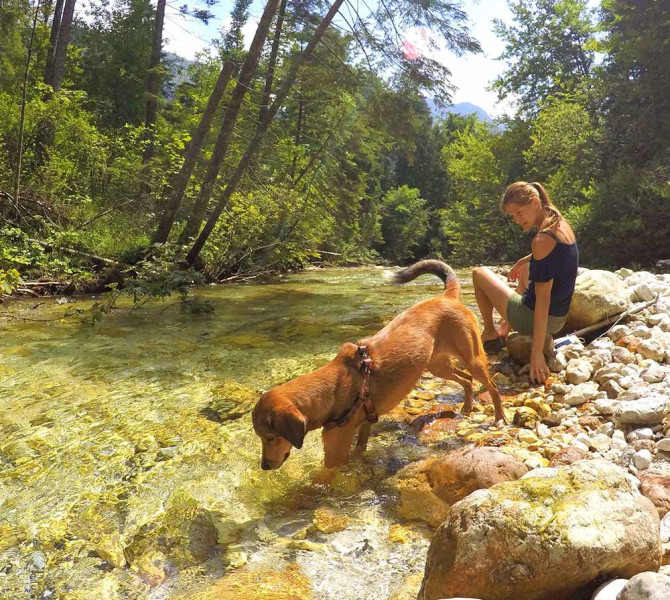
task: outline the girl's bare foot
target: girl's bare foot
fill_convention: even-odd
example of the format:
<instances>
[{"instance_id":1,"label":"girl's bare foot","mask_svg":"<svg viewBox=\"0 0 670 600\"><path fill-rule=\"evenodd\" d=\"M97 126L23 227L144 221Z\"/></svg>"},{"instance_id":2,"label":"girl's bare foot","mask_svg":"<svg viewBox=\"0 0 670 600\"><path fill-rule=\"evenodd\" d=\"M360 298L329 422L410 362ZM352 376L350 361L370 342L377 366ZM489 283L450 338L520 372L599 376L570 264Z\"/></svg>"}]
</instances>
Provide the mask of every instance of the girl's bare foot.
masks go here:
<instances>
[{"instance_id":1,"label":"girl's bare foot","mask_svg":"<svg viewBox=\"0 0 670 600\"><path fill-rule=\"evenodd\" d=\"M509 324L506 320L501 320L497 329L497 333L499 337L507 338L509 334L510 334L512 330L510 325Z\"/></svg>"}]
</instances>

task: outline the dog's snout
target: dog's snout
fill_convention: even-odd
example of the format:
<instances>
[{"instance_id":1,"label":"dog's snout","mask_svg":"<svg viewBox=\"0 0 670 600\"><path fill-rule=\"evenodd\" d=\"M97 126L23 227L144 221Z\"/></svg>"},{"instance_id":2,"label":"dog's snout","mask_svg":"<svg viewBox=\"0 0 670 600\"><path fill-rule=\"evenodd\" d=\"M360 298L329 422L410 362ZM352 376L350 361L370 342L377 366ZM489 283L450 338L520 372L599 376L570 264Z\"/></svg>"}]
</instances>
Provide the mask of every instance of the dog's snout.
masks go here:
<instances>
[{"instance_id":1,"label":"dog's snout","mask_svg":"<svg viewBox=\"0 0 670 600\"><path fill-rule=\"evenodd\" d=\"M267 461L268 460L263 459L261 462L261 468L264 470L271 470L272 468Z\"/></svg>"}]
</instances>

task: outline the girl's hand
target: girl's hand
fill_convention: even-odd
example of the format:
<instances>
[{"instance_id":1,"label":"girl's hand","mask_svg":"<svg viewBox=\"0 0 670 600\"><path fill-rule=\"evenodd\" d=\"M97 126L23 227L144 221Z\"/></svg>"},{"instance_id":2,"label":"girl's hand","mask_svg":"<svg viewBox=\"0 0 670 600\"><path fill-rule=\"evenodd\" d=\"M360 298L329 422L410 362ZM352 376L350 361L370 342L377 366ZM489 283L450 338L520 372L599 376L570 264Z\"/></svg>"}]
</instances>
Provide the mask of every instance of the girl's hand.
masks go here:
<instances>
[{"instance_id":1,"label":"girl's hand","mask_svg":"<svg viewBox=\"0 0 670 600\"><path fill-rule=\"evenodd\" d=\"M535 383L544 384L550 374L550 371L546 364L544 355L541 351L540 353L531 353L530 368L530 380Z\"/></svg>"},{"instance_id":2,"label":"girl's hand","mask_svg":"<svg viewBox=\"0 0 670 600\"><path fill-rule=\"evenodd\" d=\"M523 270L523 266L526 262L525 259L521 259L515 263L510 270L507 276L508 281L514 282L518 281L520 277Z\"/></svg>"}]
</instances>

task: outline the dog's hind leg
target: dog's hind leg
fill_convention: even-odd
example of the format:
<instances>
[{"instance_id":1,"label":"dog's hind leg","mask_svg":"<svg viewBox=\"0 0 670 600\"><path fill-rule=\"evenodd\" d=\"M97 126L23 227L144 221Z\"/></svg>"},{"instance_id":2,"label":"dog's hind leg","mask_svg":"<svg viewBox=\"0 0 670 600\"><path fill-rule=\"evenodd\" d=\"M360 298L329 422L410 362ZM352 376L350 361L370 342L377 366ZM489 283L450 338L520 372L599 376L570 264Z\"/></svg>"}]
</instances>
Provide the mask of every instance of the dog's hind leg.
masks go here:
<instances>
[{"instance_id":1,"label":"dog's hind leg","mask_svg":"<svg viewBox=\"0 0 670 600\"><path fill-rule=\"evenodd\" d=\"M466 367L475 379L483 384L489 393L495 408L495 420L496 424L506 424L507 421L503 411L501 397L496 385L492 380L490 376L485 355L477 357L473 357L470 363L463 361Z\"/></svg>"},{"instance_id":2,"label":"dog's hind leg","mask_svg":"<svg viewBox=\"0 0 670 600\"><path fill-rule=\"evenodd\" d=\"M472 377L466 371L456 368L450 360L442 357L434 357L428 365L428 370L435 376L448 380L454 381L464 388L464 402L462 412L466 414L470 413L472 409L473 395Z\"/></svg>"}]
</instances>

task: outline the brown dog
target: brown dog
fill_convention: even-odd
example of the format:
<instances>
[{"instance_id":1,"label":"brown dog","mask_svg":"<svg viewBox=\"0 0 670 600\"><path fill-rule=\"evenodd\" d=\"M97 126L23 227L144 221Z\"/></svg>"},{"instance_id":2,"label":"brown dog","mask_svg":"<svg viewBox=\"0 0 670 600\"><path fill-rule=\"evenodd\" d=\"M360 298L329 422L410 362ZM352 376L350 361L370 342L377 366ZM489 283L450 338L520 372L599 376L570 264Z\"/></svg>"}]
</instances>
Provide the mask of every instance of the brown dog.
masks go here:
<instances>
[{"instance_id":1,"label":"brown dog","mask_svg":"<svg viewBox=\"0 0 670 600\"><path fill-rule=\"evenodd\" d=\"M278 386L263 394L252 412L254 430L262 442L262 469L278 469L288 457L293 446L301 449L306 432L322 427L326 467L339 467L347 461L354 434L360 429L356 448L364 451L372 422L376 421L376 414L388 413L412 390L422 373L427 370L439 377L455 381L465 388L463 413L471 412L473 398L472 377L484 384L494 402L496 422L506 422L499 393L490 377L477 323L473 313L460 302L460 287L452 269L440 260L424 260L394 275L396 283L406 283L427 272L439 276L445 283L444 294L416 304L400 314L378 333L355 344L344 343L336 357L322 368ZM461 362L470 374L453 366L453 358Z\"/></svg>"}]
</instances>

